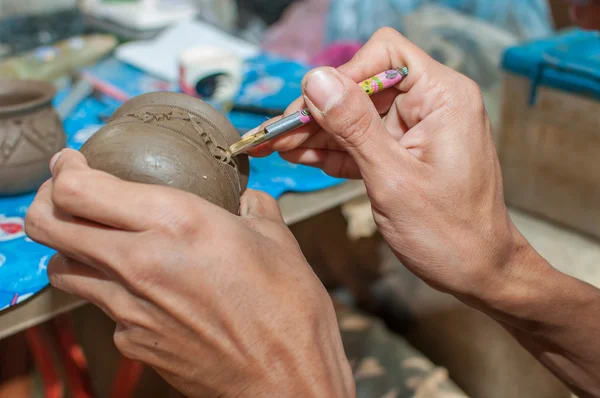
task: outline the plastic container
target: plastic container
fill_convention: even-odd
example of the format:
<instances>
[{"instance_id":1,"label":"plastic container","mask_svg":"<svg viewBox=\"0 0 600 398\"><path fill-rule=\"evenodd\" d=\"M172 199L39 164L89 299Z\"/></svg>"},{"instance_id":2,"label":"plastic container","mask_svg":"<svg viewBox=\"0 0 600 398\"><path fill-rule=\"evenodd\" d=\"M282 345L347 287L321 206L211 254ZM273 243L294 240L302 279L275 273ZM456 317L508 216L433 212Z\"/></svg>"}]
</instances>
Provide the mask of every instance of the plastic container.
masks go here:
<instances>
[{"instance_id":1,"label":"plastic container","mask_svg":"<svg viewBox=\"0 0 600 398\"><path fill-rule=\"evenodd\" d=\"M508 49L503 57L504 85L503 127L497 144L504 177L506 202L510 204L600 238L600 167L597 162L600 157L600 86L600 33L569 30L557 36Z\"/></svg>"}]
</instances>

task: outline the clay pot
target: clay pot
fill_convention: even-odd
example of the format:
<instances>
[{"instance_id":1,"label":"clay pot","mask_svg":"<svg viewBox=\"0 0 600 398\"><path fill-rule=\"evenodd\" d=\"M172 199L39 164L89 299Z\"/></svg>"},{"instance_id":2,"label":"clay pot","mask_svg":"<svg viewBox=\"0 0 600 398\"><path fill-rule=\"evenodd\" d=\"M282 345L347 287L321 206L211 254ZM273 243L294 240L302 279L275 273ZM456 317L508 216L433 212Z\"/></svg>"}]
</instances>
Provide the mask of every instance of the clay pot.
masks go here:
<instances>
[{"instance_id":1,"label":"clay pot","mask_svg":"<svg viewBox=\"0 0 600 398\"><path fill-rule=\"evenodd\" d=\"M14 81L0 80L0 195L14 195L34 191L46 180L50 177L49 162L54 154L64 148L66 140L61 121L51 105L51 101L55 94L55 87L49 83L32 81Z\"/></svg>"},{"instance_id":2,"label":"clay pot","mask_svg":"<svg viewBox=\"0 0 600 398\"><path fill-rule=\"evenodd\" d=\"M109 123L92 136L81 149L91 167L107 172L128 181L169 186L198 195L235 214L239 213L240 197L247 186L249 170L248 156L243 155L230 158L226 151L229 146L240 139L240 135L227 119L214 108L202 101L183 94L162 92L141 95L125 103L112 116Z\"/></svg>"}]
</instances>

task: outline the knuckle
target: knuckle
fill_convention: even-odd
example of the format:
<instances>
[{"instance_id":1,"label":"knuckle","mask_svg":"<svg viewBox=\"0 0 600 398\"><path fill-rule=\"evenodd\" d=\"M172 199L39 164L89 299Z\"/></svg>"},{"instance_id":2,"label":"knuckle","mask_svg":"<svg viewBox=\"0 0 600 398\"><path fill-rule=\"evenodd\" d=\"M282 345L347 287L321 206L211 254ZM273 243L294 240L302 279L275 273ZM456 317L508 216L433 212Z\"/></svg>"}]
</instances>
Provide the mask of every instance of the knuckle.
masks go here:
<instances>
[{"instance_id":1,"label":"knuckle","mask_svg":"<svg viewBox=\"0 0 600 398\"><path fill-rule=\"evenodd\" d=\"M135 298L127 293L128 294L117 294L115 298L106 303L106 306L112 315L115 321L124 328L131 330L139 328L146 328L150 325L147 319L147 313L134 302Z\"/></svg>"},{"instance_id":2,"label":"knuckle","mask_svg":"<svg viewBox=\"0 0 600 398\"><path fill-rule=\"evenodd\" d=\"M152 213L159 215L153 219L154 227L161 233L169 237L174 237L187 236L187 234L194 233L196 228L196 222L198 215L198 210L195 201L190 200L191 195L183 192L174 192L163 190L152 195Z\"/></svg>"},{"instance_id":3,"label":"knuckle","mask_svg":"<svg viewBox=\"0 0 600 398\"><path fill-rule=\"evenodd\" d=\"M170 213L168 217L164 217L159 220L159 224L162 231L167 238L178 239L185 238L186 240L195 238L199 231L199 225L197 213L193 207L188 208L184 203L177 210Z\"/></svg>"},{"instance_id":4,"label":"knuckle","mask_svg":"<svg viewBox=\"0 0 600 398\"><path fill-rule=\"evenodd\" d=\"M278 206L276 201L272 196L267 193L263 191L255 191L254 194L261 205L265 207L269 207Z\"/></svg>"},{"instance_id":5,"label":"knuckle","mask_svg":"<svg viewBox=\"0 0 600 398\"><path fill-rule=\"evenodd\" d=\"M369 195L373 204L377 206L384 206L390 202L391 198L394 198L394 195L397 190L397 180L393 179L383 179L376 189L369 191Z\"/></svg>"},{"instance_id":6,"label":"knuckle","mask_svg":"<svg viewBox=\"0 0 600 398\"><path fill-rule=\"evenodd\" d=\"M46 228L45 226L47 222L47 214L44 206L40 202L35 200L28 210L26 215L24 229L25 227L25 232L32 240L37 241L43 238Z\"/></svg>"},{"instance_id":7,"label":"knuckle","mask_svg":"<svg viewBox=\"0 0 600 398\"><path fill-rule=\"evenodd\" d=\"M115 346L123 356L135 361L140 360L140 354L138 346L134 340L131 335L131 331L118 327L114 334L113 339Z\"/></svg>"},{"instance_id":8,"label":"knuckle","mask_svg":"<svg viewBox=\"0 0 600 398\"><path fill-rule=\"evenodd\" d=\"M154 259L156 256L148 246L144 246L144 248L131 248L125 255L121 257L122 259L114 268L115 271L134 292L144 295L150 291L160 282L156 265Z\"/></svg>"},{"instance_id":9,"label":"knuckle","mask_svg":"<svg viewBox=\"0 0 600 398\"><path fill-rule=\"evenodd\" d=\"M61 272L64 258L59 252L50 259L47 265L47 273L51 283L52 283L54 287L54 282L60 282Z\"/></svg>"},{"instance_id":10,"label":"knuckle","mask_svg":"<svg viewBox=\"0 0 600 398\"><path fill-rule=\"evenodd\" d=\"M465 84L466 94L473 108L480 109L484 109L484 104L482 91L480 87L476 82L469 78L465 78Z\"/></svg>"},{"instance_id":11,"label":"knuckle","mask_svg":"<svg viewBox=\"0 0 600 398\"><path fill-rule=\"evenodd\" d=\"M357 114L343 117L338 125L339 131L339 137L347 144L353 146L361 146L368 139L368 135L373 123L373 116L368 112L361 112Z\"/></svg>"},{"instance_id":12,"label":"knuckle","mask_svg":"<svg viewBox=\"0 0 600 398\"><path fill-rule=\"evenodd\" d=\"M48 278L50 283L53 287L60 288L63 286L63 281L62 274L61 274L56 271L56 266L52 264L54 263L51 261L48 265L47 272Z\"/></svg>"},{"instance_id":13,"label":"knuckle","mask_svg":"<svg viewBox=\"0 0 600 398\"><path fill-rule=\"evenodd\" d=\"M392 39L396 38L401 35L397 30L390 27L383 27L381 28L380 28L374 33L373 38L377 40L386 39Z\"/></svg>"},{"instance_id":14,"label":"knuckle","mask_svg":"<svg viewBox=\"0 0 600 398\"><path fill-rule=\"evenodd\" d=\"M74 199L81 196L85 192L84 185L84 179L81 178L80 173L70 171L66 171L60 174L54 181L54 188L52 194L52 199L57 205L66 204L70 202Z\"/></svg>"}]
</instances>

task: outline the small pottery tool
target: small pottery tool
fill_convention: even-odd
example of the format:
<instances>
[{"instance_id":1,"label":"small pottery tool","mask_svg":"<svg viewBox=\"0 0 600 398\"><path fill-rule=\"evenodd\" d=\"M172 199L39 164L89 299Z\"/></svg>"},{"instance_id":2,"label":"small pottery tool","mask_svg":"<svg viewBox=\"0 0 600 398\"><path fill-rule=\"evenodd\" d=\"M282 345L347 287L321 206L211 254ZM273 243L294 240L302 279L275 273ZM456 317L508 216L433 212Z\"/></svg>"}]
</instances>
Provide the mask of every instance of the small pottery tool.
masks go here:
<instances>
[{"instance_id":1,"label":"small pottery tool","mask_svg":"<svg viewBox=\"0 0 600 398\"><path fill-rule=\"evenodd\" d=\"M308 109L303 109L277 121L258 132L240 140L229 147L229 152L232 157L245 152L257 146L296 129L309 123L314 120ZM408 75L408 68L404 67L386 71L364 81L359 84L369 96L396 85Z\"/></svg>"},{"instance_id":2,"label":"small pottery tool","mask_svg":"<svg viewBox=\"0 0 600 398\"><path fill-rule=\"evenodd\" d=\"M94 88L92 84L88 81L84 79L80 79L74 84L72 89L63 101L56 107L56 111L61 120L65 120L83 100L93 94Z\"/></svg>"}]
</instances>

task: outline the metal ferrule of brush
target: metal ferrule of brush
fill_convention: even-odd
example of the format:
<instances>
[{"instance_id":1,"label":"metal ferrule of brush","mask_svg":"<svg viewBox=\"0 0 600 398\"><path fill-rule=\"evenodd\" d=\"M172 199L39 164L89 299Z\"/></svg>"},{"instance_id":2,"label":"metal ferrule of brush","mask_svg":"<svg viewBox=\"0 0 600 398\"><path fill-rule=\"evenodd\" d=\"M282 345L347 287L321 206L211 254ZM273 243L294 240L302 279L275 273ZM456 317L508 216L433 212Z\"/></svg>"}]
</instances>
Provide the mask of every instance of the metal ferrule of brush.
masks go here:
<instances>
[{"instance_id":1,"label":"metal ferrule of brush","mask_svg":"<svg viewBox=\"0 0 600 398\"><path fill-rule=\"evenodd\" d=\"M291 131L306 124L301 119L301 112L296 112L276 122L265 127L266 135L264 136L265 140L269 140L276 137Z\"/></svg>"}]
</instances>

